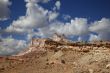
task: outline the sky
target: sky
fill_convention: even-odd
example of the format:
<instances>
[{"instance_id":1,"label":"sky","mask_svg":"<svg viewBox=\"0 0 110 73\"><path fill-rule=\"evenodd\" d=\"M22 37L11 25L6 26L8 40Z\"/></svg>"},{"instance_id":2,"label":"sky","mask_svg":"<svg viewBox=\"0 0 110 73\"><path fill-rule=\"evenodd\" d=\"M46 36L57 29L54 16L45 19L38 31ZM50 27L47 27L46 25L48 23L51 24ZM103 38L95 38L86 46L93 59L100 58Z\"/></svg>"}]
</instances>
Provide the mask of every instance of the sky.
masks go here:
<instances>
[{"instance_id":1,"label":"sky","mask_svg":"<svg viewBox=\"0 0 110 73\"><path fill-rule=\"evenodd\" d=\"M110 39L109 34L110 36L110 0L0 0L0 55L10 55L15 54L19 52L28 47L28 45L32 38L42 38L51 37L54 33L63 34L69 39L73 40L74 41L97 41L101 40L105 41L109 41Z\"/></svg>"}]
</instances>

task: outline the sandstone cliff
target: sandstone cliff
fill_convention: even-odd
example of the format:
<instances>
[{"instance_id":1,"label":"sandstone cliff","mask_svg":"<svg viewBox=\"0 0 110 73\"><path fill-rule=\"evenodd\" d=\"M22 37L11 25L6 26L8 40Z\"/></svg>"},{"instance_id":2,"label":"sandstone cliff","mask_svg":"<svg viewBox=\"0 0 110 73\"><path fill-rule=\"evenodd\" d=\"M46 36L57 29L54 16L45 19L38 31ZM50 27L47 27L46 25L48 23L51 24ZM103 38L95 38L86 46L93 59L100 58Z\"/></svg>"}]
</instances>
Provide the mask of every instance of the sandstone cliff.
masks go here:
<instances>
[{"instance_id":1,"label":"sandstone cliff","mask_svg":"<svg viewBox=\"0 0 110 73\"><path fill-rule=\"evenodd\" d=\"M88 42L71 42L71 41L67 39L63 36L57 34L50 38L32 39L32 40L29 47L24 51L15 56L1 57L0 58L0 73L110 73L110 42L106 41L102 41Z\"/></svg>"}]
</instances>

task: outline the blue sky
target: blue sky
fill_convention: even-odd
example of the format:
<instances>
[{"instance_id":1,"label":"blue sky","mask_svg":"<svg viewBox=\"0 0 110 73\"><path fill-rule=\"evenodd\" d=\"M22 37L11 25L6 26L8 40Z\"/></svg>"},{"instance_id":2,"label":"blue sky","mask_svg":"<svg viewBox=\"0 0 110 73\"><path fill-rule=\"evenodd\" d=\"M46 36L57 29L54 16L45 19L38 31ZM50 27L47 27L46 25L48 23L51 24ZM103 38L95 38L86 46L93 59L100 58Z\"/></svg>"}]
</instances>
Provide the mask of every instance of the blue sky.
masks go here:
<instances>
[{"instance_id":1,"label":"blue sky","mask_svg":"<svg viewBox=\"0 0 110 73\"><path fill-rule=\"evenodd\" d=\"M85 41L102 40L106 40L106 41L110 40L110 36L109 38L110 32L110 0L1 0L0 3L0 39L2 39L2 41L0 44L2 51L0 51L0 54L6 54L7 52L10 54L16 51L20 51L22 47L23 48L27 46L27 42L29 42L32 38L36 38L40 37L44 38L45 37L49 37L53 35L54 33L63 34L67 37L73 40L78 41ZM9 50L4 49L6 48L6 44ZM18 46L17 48L13 48L16 46ZM20 45L23 44L25 45Z\"/></svg>"},{"instance_id":2,"label":"blue sky","mask_svg":"<svg viewBox=\"0 0 110 73\"><path fill-rule=\"evenodd\" d=\"M79 17L90 18L92 20L97 20L95 19L99 20L104 17L109 18L110 16L110 0L82 0L84 1L80 0L61 0L61 8L59 12L62 14L67 14L71 16L72 18ZM26 10L25 6L25 2L22 0L16 0L18 1L12 0L13 4L11 7L12 9L12 16L17 16L24 15ZM47 8L53 8L51 7L55 2L56 1L58 0L51 0L51 2L47 4L44 4L44 7Z\"/></svg>"},{"instance_id":3,"label":"blue sky","mask_svg":"<svg viewBox=\"0 0 110 73\"><path fill-rule=\"evenodd\" d=\"M104 17L109 18L110 18L110 0L82 0L84 1L80 0L61 0L61 4L62 3L60 11L59 11L61 15L63 14L67 14L71 16L73 18L78 17L87 18L91 21L99 20ZM10 25L10 24L13 20L19 18L17 17L25 15L26 9L25 4L27 3L23 0L10 0L12 3L13 4L9 7L11 11L10 18L9 20L0 22L1 24L0 26L2 27ZM47 4L42 5L46 8L51 8L52 4L54 4L56 0L51 0L51 2ZM5 25L2 25L3 24Z\"/></svg>"}]
</instances>

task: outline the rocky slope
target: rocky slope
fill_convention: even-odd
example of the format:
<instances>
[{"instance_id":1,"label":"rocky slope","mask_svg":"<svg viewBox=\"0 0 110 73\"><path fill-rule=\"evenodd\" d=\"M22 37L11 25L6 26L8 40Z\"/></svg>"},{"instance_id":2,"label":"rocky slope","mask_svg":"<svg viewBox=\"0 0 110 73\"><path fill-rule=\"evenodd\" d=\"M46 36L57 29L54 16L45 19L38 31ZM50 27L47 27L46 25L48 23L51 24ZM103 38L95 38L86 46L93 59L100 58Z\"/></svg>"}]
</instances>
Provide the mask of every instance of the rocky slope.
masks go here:
<instances>
[{"instance_id":1,"label":"rocky slope","mask_svg":"<svg viewBox=\"0 0 110 73\"><path fill-rule=\"evenodd\" d=\"M72 42L64 38L63 36L55 35L53 38L49 39L33 39L31 43L30 42L30 47L26 50L25 50L17 55L16 56L0 57L0 73L110 73L110 42L105 41L107 42L102 41L98 42L87 42L89 43L83 42Z\"/></svg>"}]
</instances>

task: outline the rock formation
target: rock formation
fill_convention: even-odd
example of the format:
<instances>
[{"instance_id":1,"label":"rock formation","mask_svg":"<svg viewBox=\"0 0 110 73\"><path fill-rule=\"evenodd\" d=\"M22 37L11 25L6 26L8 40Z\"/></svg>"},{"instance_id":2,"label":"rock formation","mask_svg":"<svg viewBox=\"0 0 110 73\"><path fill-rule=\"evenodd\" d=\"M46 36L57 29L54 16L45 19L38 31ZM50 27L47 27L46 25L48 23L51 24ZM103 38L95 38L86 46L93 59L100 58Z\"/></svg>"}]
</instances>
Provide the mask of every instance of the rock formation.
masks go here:
<instances>
[{"instance_id":1,"label":"rock formation","mask_svg":"<svg viewBox=\"0 0 110 73\"><path fill-rule=\"evenodd\" d=\"M69 42L69 40L65 39L64 35L62 35L54 34L52 38L40 38L36 39L38 38L32 39L32 40L28 49L23 52L20 53L16 56L20 56L34 51L45 51L47 49L51 49L49 50L53 49L56 50L59 46L64 45L64 44Z\"/></svg>"},{"instance_id":2,"label":"rock formation","mask_svg":"<svg viewBox=\"0 0 110 73\"><path fill-rule=\"evenodd\" d=\"M37 52L42 51L46 51L48 48L48 50L52 50L57 51L61 49L65 48L69 49L67 48L72 48L77 47L77 49L73 49L78 51L89 52L87 51L94 48L92 47L102 47L100 46L109 47L110 49L110 42L105 41L107 42L101 41L97 41L93 42L95 41L86 43L84 42L73 42L67 39L66 39L64 35L59 35L55 33L52 38L36 38L32 39L32 40L30 44L29 48L15 56L19 56L24 55L31 52L36 51Z\"/></svg>"},{"instance_id":3,"label":"rock formation","mask_svg":"<svg viewBox=\"0 0 110 73\"><path fill-rule=\"evenodd\" d=\"M61 35L55 34L52 38L48 38L32 39L32 40L28 48L24 51L15 56L1 57L0 58L0 73L110 73L110 42L106 41L102 41L88 42L72 42L67 39L65 39L65 37Z\"/></svg>"}]
</instances>

